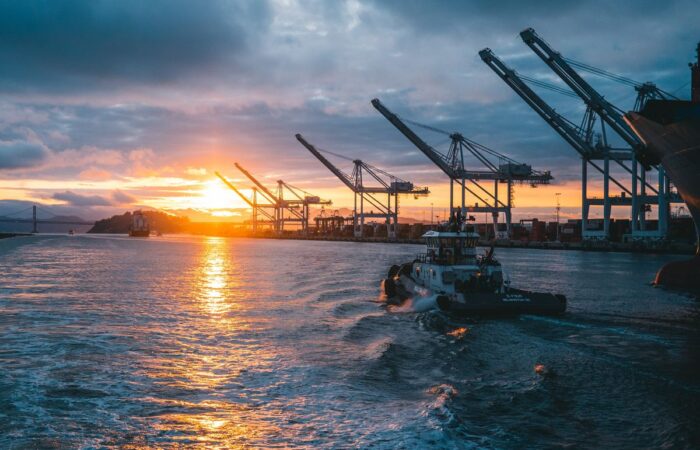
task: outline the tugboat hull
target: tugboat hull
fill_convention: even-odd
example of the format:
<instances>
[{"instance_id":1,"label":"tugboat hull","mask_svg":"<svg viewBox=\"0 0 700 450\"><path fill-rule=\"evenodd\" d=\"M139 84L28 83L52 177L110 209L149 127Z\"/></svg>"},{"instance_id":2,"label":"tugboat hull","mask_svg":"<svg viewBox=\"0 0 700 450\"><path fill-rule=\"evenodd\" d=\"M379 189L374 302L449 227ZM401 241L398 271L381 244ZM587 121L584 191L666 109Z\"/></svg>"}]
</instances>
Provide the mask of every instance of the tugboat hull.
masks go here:
<instances>
[{"instance_id":1,"label":"tugboat hull","mask_svg":"<svg viewBox=\"0 0 700 450\"><path fill-rule=\"evenodd\" d=\"M437 296L437 304L441 310L452 315L465 316L504 316L524 314L547 315L556 315L563 314L566 309L566 298L561 294L538 293L512 289L507 293L471 293L463 303L444 295Z\"/></svg>"},{"instance_id":2,"label":"tugboat hull","mask_svg":"<svg viewBox=\"0 0 700 450\"><path fill-rule=\"evenodd\" d=\"M567 302L565 295L533 292L510 288L507 293L478 292L456 295L437 294L436 303L440 310L451 315L460 316L510 316L522 314L547 315L560 315L566 311ZM416 297L415 287L416 283L412 278L405 276L399 276L395 278L388 278L383 281L384 291L386 295L388 304L399 305L408 299Z\"/></svg>"},{"instance_id":3,"label":"tugboat hull","mask_svg":"<svg viewBox=\"0 0 700 450\"><path fill-rule=\"evenodd\" d=\"M429 231L422 236L426 241L426 254L421 254L412 262L392 266L382 284L389 305L400 305L410 299L413 309L437 308L449 314L461 316L469 316L533 314L550 315L563 313L566 309L565 296L546 293L537 293L511 288L509 281L505 280L501 265L494 257L492 248L482 256L476 256L476 246L479 236L472 226L467 226L457 213L448 231Z\"/></svg>"}]
</instances>

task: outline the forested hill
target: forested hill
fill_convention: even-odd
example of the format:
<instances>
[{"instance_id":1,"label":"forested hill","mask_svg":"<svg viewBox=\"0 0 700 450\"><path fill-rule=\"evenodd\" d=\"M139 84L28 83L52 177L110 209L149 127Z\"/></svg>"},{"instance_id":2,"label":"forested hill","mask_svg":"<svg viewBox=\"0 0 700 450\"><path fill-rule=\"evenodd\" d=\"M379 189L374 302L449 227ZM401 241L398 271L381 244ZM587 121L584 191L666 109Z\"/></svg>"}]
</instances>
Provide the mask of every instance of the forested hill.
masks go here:
<instances>
[{"instance_id":1,"label":"forested hill","mask_svg":"<svg viewBox=\"0 0 700 450\"><path fill-rule=\"evenodd\" d=\"M164 233L175 233L186 232L190 224L189 218L171 215L158 211L150 211L146 210L141 212L148 218L151 229ZM126 212L126 213L97 221L93 227L87 233L112 233L119 234L128 233L132 220L132 212Z\"/></svg>"}]
</instances>

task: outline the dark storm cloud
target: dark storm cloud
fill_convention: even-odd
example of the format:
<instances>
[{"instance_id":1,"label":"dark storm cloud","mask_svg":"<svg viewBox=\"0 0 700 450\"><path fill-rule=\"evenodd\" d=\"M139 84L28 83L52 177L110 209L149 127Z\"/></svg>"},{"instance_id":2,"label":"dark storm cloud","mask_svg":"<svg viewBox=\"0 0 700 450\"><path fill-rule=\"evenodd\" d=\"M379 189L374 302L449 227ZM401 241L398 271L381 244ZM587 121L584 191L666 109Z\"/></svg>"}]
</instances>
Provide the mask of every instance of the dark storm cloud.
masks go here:
<instances>
[{"instance_id":1,"label":"dark storm cloud","mask_svg":"<svg viewBox=\"0 0 700 450\"><path fill-rule=\"evenodd\" d=\"M53 193L52 197L53 199L62 201L72 206L108 206L113 204L113 202L103 196L95 195L83 195L70 191Z\"/></svg>"},{"instance_id":2,"label":"dark storm cloud","mask_svg":"<svg viewBox=\"0 0 700 450\"><path fill-rule=\"evenodd\" d=\"M9 169L17 169L35 166L45 160L49 154L49 150L43 143L33 140L26 140L14 140L4 141L0 140L0 170Z\"/></svg>"},{"instance_id":3,"label":"dark storm cloud","mask_svg":"<svg viewBox=\"0 0 700 450\"><path fill-rule=\"evenodd\" d=\"M267 25L268 11L264 2L232 2L214 1L194 2L182 0L123 0L117 1L97 0L35 1L0 1L0 78L4 91L44 91L83 90L99 86L116 86L132 83L163 83L195 73L204 74L218 65L234 67L238 57Z\"/></svg>"},{"instance_id":4,"label":"dark storm cloud","mask_svg":"<svg viewBox=\"0 0 700 450\"><path fill-rule=\"evenodd\" d=\"M623 0L612 2L605 0L539 0L533 1L511 0L472 0L468 1L454 0L446 0L438 2L429 2L421 0L368 0L374 7L388 12L422 34L437 34L452 33L456 31L467 32L478 30L485 37L505 38L514 37L523 29L529 26L538 25L544 26L551 30L560 30L581 36L599 29L611 31L610 24L616 24L619 30L628 28L640 30L639 26L668 14L677 14L682 11L692 12L697 6L693 0L673 0L669 2L660 2L656 0ZM636 35L620 36L620 39L631 39L644 38L640 33ZM577 28L570 28L574 24L578 24ZM657 21L657 26L665 26Z\"/></svg>"},{"instance_id":5,"label":"dark storm cloud","mask_svg":"<svg viewBox=\"0 0 700 450\"><path fill-rule=\"evenodd\" d=\"M532 1L512 0L473 0L469 1L451 0L436 2L428 2L421 0L371 0L370 3L379 9L384 9L422 32L437 33L451 32L457 29L478 28L483 29L496 27L512 32L514 26L529 18L549 18L568 15L577 10L589 7L590 1L569 1L547 0Z\"/></svg>"},{"instance_id":6,"label":"dark storm cloud","mask_svg":"<svg viewBox=\"0 0 700 450\"><path fill-rule=\"evenodd\" d=\"M287 181L321 180L325 186L335 186L338 181L293 138L298 131L319 147L363 160L420 183L444 182L445 177L368 103L378 96L388 107L404 117L450 131L458 131L480 143L541 169L550 169L558 181L579 177L579 157L541 118L524 104L478 57L477 52L487 45L520 73L551 81L557 78L523 43L517 33L530 25L557 50L568 56L642 81L655 80L666 89L687 97L688 66L698 38L699 3L687 0L666 2L638 1L467 1L369 0L361 2L265 2L103 1L89 2L5 2L0 5L0 90L17 94L28 92L43 94L17 100L7 111L22 111L28 118L21 121L14 112L3 116L20 126L32 127L58 160L103 151L120 152L124 166L130 163L129 151L150 148L154 171L173 166L167 175L180 176L184 166L201 167L207 162L237 160L271 174L282 174ZM633 106L634 89L585 75L600 92L623 109ZM581 101L543 92L545 99L572 121L579 122L583 110ZM87 164L76 157L77 164L41 169L44 177L70 179L101 158ZM100 170L131 177L119 161ZM446 144L444 137L416 129L431 144ZM349 161L335 160L345 170L351 169ZM231 167L205 167L211 169L235 173ZM103 199L116 202L109 193Z\"/></svg>"},{"instance_id":7,"label":"dark storm cloud","mask_svg":"<svg viewBox=\"0 0 700 450\"><path fill-rule=\"evenodd\" d=\"M604 0L584 0L570 1L542 0L532 1L506 0L492 1L488 0L427 2L419 0L369 0L374 7L395 17L419 36L448 35L454 38L451 45L442 51L446 54L475 56L480 48L490 46L512 50L527 50L517 34L526 28L533 27L567 56L584 58L593 65L600 65L619 73L631 68L648 70L673 61L675 65L692 54L692 49L676 46L674 52L658 53L661 48L668 50L685 41L698 41L697 19L700 12L700 4L694 0L673 0L665 2L654 0L624 0L612 2ZM464 35L469 39L458 39Z\"/></svg>"}]
</instances>

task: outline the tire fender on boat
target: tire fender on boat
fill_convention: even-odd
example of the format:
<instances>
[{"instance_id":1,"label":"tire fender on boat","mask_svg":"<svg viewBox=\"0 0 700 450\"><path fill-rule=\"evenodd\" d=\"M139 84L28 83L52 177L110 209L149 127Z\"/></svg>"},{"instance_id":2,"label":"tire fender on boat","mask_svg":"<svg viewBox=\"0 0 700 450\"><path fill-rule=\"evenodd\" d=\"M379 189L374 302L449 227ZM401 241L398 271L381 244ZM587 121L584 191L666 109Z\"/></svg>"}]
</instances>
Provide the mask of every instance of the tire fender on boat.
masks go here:
<instances>
[{"instance_id":1,"label":"tire fender on boat","mask_svg":"<svg viewBox=\"0 0 700 450\"><path fill-rule=\"evenodd\" d=\"M384 291L386 295L388 298L392 298L396 296L396 286L395 282L393 278L388 278L384 280Z\"/></svg>"},{"instance_id":2,"label":"tire fender on boat","mask_svg":"<svg viewBox=\"0 0 700 450\"><path fill-rule=\"evenodd\" d=\"M401 267L397 265L392 265L389 270L388 273L388 277L389 279L393 279L399 271Z\"/></svg>"}]
</instances>

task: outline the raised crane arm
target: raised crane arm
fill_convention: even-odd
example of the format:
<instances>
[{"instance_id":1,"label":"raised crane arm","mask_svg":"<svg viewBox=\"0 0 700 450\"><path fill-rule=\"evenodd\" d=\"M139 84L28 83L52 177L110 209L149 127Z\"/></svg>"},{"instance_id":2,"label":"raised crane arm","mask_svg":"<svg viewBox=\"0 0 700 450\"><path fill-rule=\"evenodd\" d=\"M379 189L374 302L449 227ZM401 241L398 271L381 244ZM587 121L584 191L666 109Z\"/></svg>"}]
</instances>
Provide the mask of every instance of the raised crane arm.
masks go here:
<instances>
[{"instance_id":1,"label":"raised crane arm","mask_svg":"<svg viewBox=\"0 0 700 450\"><path fill-rule=\"evenodd\" d=\"M489 48L479 51L480 58L533 109L584 158L600 173L604 173L604 169L589 158L600 157L600 151L583 138L572 123L557 113L528 86L522 80L515 71L499 60ZM610 157L624 159L627 155L610 152ZM632 194L629 190L618 182L612 179L615 184L626 192Z\"/></svg>"},{"instance_id":2,"label":"raised crane arm","mask_svg":"<svg viewBox=\"0 0 700 450\"><path fill-rule=\"evenodd\" d=\"M267 198L267 200L273 203L277 204L279 203L279 199L246 170L236 162L235 165L247 178L251 181L264 193Z\"/></svg>"},{"instance_id":3,"label":"raised crane arm","mask_svg":"<svg viewBox=\"0 0 700 450\"><path fill-rule=\"evenodd\" d=\"M515 71L502 62L488 47L478 52L481 59L537 113L580 154L585 157L592 157L597 150L580 135L576 127L566 119L557 113L520 78Z\"/></svg>"},{"instance_id":4,"label":"raised crane arm","mask_svg":"<svg viewBox=\"0 0 700 450\"><path fill-rule=\"evenodd\" d=\"M291 185L282 180L278 180L282 185L298 199L296 203L314 204L325 205L331 205L333 201L329 200L325 200L302 189Z\"/></svg>"},{"instance_id":5,"label":"raised crane arm","mask_svg":"<svg viewBox=\"0 0 700 450\"><path fill-rule=\"evenodd\" d=\"M389 110L376 98L371 101L374 107L391 123L434 163L446 174L453 179L459 178L459 176L451 166L442 158L440 154L417 135L395 114Z\"/></svg>"},{"instance_id":6,"label":"raised crane arm","mask_svg":"<svg viewBox=\"0 0 700 450\"><path fill-rule=\"evenodd\" d=\"M610 103L586 82L569 64L562 55L554 50L542 39L538 36L534 29L528 28L520 33L522 39L569 87L615 131L619 135L635 150L644 153L644 146L624 121L621 113Z\"/></svg>"},{"instance_id":7,"label":"raised crane arm","mask_svg":"<svg viewBox=\"0 0 700 450\"><path fill-rule=\"evenodd\" d=\"M256 206L244 195L231 183L223 176L218 172L215 172L216 176L219 178L242 199L250 206L253 207Z\"/></svg>"},{"instance_id":8,"label":"raised crane arm","mask_svg":"<svg viewBox=\"0 0 700 450\"><path fill-rule=\"evenodd\" d=\"M323 164L333 173L349 188L356 193L357 188L350 177L341 170L339 169L327 159L310 143L304 139L302 135L297 133L295 136L298 141L306 148Z\"/></svg>"},{"instance_id":9,"label":"raised crane arm","mask_svg":"<svg viewBox=\"0 0 700 450\"><path fill-rule=\"evenodd\" d=\"M259 208L262 207L271 207L274 205L257 205L240 192L238 189L223 176L219 172L215 172L216 176L220 179L253 209L254 212L257 208L260 213L270 221L274 221L274 217L269 213Z\"/></svg>"}]
</instances>

